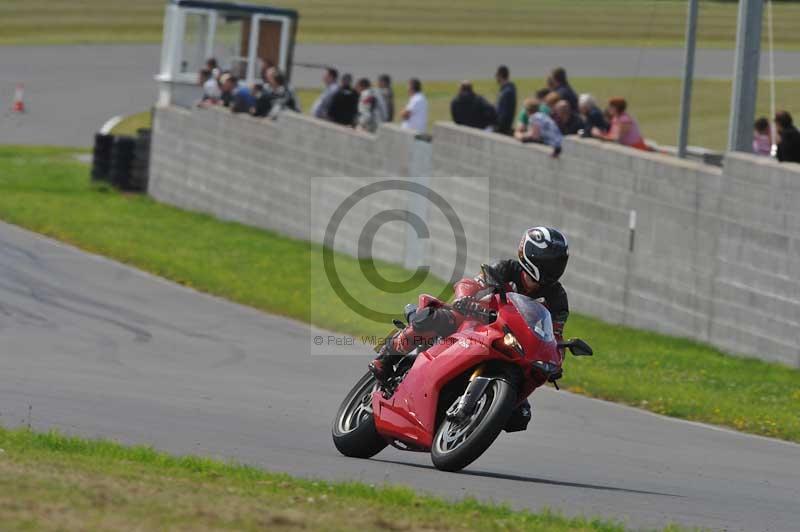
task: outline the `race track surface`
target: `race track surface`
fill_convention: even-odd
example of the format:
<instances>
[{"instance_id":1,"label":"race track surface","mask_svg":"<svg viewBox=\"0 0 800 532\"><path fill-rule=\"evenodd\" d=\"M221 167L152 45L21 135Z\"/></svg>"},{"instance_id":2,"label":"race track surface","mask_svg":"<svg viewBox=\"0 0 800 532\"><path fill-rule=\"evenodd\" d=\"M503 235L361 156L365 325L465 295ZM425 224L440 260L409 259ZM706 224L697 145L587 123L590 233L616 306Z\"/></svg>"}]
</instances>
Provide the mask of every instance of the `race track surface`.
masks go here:
<instances>
[{"instance_id":1,"label":"race track surface","mask_svg":"<svg viewBox=\"0 0 800 532\"><path fill-rule=\"evenodd\" d=\"M800 446L669 419L629 408L548 389L534 394L534 420L528 432L502 436L482 458L459 475L432 470L428 456L388 449L370 461L340 457L330 441L330 422L340 400L363 371L370 355L356 356L309 356L312 335L327 333L196 292L0 223L0 423L8 427L29 423L37 430L56 428L78 435L111 437L128 443L147 443L168 451L237 459L273 470L328 479L354 479L372 483L400 483L447 497L474 496L534 509L549 505L569 514L601 515L621 519L633 526L657 526L671 521L716 529L790 531L800 522ZM569 380L569 363L603 363L602 351L592 360L570 360L565 371Z\"/></svg>"},{"instance_id":2,"label":"race track surface","mask_svg":"<svg viewBox=\"0 0 800 532\"><path fill-rule=\"evenodd\" d=\"M93 133L112 116L141 112L155 103L157 90L153 77L159 69L160 45L75 45L71 46L0 46L0 144L45 144L79 146L91 146ZM296 87L320 87L321 69L301 65L335 65L342 71L373 78L386 71L397 80L405 80L413 76L426 80L491 79L497 66L503 62L510 66L514 78L544 78L554 66L564 66L572 77L681 77L683 70L683 50L673 48L654 48L482 46L387 45L324 45L302 44L296 48L293 83ZM730 78L733 71L733 53L729 50L698 49L695 73L698 78ZM777 51L775 58L777 75L781 77L797 77L800 72L800 52ZM16 83L25 83L28 114L18 115L9 113ZM762 73L766 74L767 61L765 56L761 61Z\"/></svg>"}]
</instances>

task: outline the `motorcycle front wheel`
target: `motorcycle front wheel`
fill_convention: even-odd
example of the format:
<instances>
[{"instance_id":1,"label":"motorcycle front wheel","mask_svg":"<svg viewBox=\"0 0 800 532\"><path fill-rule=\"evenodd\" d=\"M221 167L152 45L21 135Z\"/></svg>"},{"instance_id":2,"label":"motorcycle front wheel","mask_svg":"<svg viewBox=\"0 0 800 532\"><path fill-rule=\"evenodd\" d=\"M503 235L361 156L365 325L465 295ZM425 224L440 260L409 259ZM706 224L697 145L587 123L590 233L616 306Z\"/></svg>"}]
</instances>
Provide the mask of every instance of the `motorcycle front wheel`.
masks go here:
<instances>
[{"instance_id":1,"label":"motorcycle front wheel","mask_svg":"<svg viewBox=\"0 0 800 532\"><path fill-rule=\"evenodd\" d=\"M337 449L345 456L360 458L370 458L385 448L389 444L376 432L372 408L372 393L378 389L377 382L372 374L367 372L356 384L346 397L340 406L333 423L332 432L333 441Z\"/></svg>"},{"instance_id":2,"label":"motorcycle front wheel","mask_svg":"<svg viewBox=\"0 0 800 532\"><path fill-rule=\"evenodd\" d=\"M444 419L435 434L431 451L432 461L436 468L446 471L458 471L473 462L487 450L502 431L515 406L516 394L512 385L502 379L493 379L479 399L472 415L459 422Z\"/></svg>"}]
</instances>

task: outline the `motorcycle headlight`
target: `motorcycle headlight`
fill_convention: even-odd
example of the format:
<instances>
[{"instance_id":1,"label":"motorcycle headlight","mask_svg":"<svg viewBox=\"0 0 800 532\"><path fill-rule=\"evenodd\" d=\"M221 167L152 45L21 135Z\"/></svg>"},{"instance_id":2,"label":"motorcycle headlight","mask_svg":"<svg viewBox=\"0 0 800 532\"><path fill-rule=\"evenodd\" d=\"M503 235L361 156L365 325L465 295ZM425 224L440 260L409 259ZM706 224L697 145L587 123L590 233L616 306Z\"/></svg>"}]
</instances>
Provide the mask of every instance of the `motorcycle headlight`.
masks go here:
<instances>
[{"instance_id":1,"label":"motorcycle headlight","mask_svg":"<svg viewBox=\"0 0 800 532\"><path fill-rule=\"evenodd\" d=\"M503 329L504 335L499 343L501 343L503 347L513 349L520 357L524 357L524 351L521 344L508 327L504 325Z\"/></svg>"},{"instance_id":2,"label":"motorcycle headlight","mask_svg":"<svg viewBox=\"0 0 800 532\"><path fill-rule=\"evenodd\" d=\"M506 333L503 339L503 343L508 347L512 347L516 349L521 349L521 346L519 342L513 334L509 332L510 333Z\"/></svg>"}]
</instances>

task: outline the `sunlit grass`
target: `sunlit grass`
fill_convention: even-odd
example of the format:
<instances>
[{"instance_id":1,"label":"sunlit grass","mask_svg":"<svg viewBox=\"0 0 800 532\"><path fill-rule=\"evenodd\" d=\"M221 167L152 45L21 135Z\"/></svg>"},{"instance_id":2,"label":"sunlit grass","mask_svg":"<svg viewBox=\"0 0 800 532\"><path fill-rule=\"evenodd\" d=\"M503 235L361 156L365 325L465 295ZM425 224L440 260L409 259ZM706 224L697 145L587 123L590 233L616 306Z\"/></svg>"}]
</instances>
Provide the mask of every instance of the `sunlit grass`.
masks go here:
<instances>
[{"instance_id":1,"label":"sunlit grass","mask_svg":"<svg viewBox=\"0 0 800 532\"><path fill-rule=\"evenodd\" d=\"M404 2L384 0L251 0L251 2L296 9L300 12L299 41L304 42L332 43L481 44L586 46L682 46L685 32L686 2L679 0L538 0L519 1L499 0L408 0ZM4 0L0 5L0 18L4 24L0 44L48 43L161 42L164 0L79 0L75 1L31 0ZM698 30L699 46L733 48L737 15L736 2L700 2ZM795 2L779 2L774 5L776 46L797 49L800 45L800 5Z\"/></svg>"},{"instance_id":2,"label":"sunlit grass","mask_svg":"<svg viewBox=\"0 0 800 532\"><path fill-rule=\"evenodd\" d=\"M622 524L596 519L563 517L547 510L540 512L514 511L503 505L482 503L472 499L453 502L418 494L408 488L370 485L354 482L330 482L299 479L250 467L193 456L176 457L142 446L128 447L104 440L89 440L66 436L58 432L36 433L24 429L10 430L0 427L0 526L4 530L223 530L400 530L469 530L624 531Z\"/></svg>"}]
</instances>

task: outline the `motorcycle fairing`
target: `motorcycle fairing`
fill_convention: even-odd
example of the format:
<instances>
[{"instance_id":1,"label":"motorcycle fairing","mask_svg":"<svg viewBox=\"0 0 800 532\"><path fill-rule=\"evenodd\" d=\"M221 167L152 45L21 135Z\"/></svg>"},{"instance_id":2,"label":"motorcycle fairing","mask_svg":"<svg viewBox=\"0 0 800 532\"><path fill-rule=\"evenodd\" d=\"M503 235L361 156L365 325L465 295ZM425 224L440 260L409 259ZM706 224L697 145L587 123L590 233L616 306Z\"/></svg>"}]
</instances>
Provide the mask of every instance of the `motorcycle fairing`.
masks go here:
<instances>
[{"instance_id":1,"label":"motorcycle fairing","mask_svg":"<svg viewBox=\"0 0 800 532\"><path fill-rule=\"evenodd\" d=\"M490 358L500 358L487 346L500 335L494 330L469 330L455 333L448 338L448 344L438 344L418 355L413 366L392 396L386 400L380 392L374 392L372 404L376 428L379 433L390 439L397 439L415 447L430 448L436 428L436 417L439 394L444 385Z\"/></svg>"}]
</instances>

